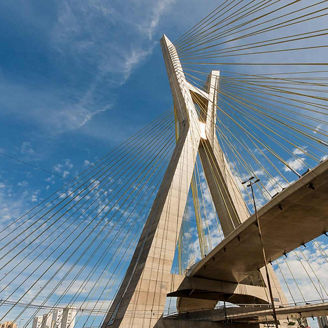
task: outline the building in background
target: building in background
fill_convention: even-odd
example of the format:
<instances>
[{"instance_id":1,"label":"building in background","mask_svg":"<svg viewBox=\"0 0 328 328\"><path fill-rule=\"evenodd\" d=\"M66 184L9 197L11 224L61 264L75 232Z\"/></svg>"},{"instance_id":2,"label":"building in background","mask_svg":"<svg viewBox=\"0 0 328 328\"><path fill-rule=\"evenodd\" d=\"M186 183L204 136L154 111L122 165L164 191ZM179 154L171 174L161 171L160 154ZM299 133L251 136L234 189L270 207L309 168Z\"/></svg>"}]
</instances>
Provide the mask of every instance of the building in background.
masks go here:
<instances>
[{"instance_id":1,"label":"building in background","mask_svg":"<svg viewBox=\"0 0 328 328\"><path fill-rule=\"evenodd\" d=\"M65 308L63 309L57 309L50 312L42 316L38 316L34 318L32 328L74 328L75 323L75 319L77 312L77 310L73 308ZM18 328L15 326L11 327L7 326L9 327L0 327L1 328Z\"/></svg>"},{"instance_id":2,"label":"building in background","mask_svg":"<svg viewBox=\"0 0 328 328\"><path fill-rule=\"evenodd\" d=\"M40 328L42 327L43 317L44 316L38 316L34 317L33 321L32 328Z\"/></svg>"},{"instance_id":3,"label":"building in background","mask_svg":"<svg viewBox=\"0 0 328 328\"><path fill-rule=\"evenodd\" d=\"M53 317L52 328L61 328L61 324L63 315L63 309L57 309L53 311Z\"/></svg>"},{"instance_id":4,"label":"building in background","mask_svg":"<svg viewBox=\"0 0 328 328\"><path fill-rule=\"evenodd\" d=\"M48 314L44 314L42 317L42 328L52 328L53 314L53 312L49 312Z\"/></svg>"},{"instance_id":5,"label":"building in background","mask_svg":"<svg viewBox=\"0 0 328 328\"><path fill-rule=\"evenodd\" d=\"M77 313L76 309L70 308L65 308L63 311L62 319L61 323L61 327L59 328L73 328L75 324L76 313Z\"/></svg>"},{"instance_id":6,"label":"building in background","mask_svg":"<svg viewBox=\"0 0 328 328\"><path fill-rule=\"evenodd\" d=\"M317 321L318 321L319 328L328 328L328 317L326 316L320 316L322 317L317 317Z\"/></svg>"}]
</instances>

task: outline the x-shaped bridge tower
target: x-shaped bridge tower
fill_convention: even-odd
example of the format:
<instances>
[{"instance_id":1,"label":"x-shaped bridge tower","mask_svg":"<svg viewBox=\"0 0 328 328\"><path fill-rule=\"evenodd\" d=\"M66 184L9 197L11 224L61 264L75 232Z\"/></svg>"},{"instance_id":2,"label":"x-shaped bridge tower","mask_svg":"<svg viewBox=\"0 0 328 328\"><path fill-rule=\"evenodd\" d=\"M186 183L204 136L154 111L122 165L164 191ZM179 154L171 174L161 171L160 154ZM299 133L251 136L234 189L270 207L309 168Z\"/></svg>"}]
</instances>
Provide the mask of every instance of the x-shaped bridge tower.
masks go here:
<instances>
[{"instance_id":1,"label":"x-shaped bridge tower","mask_svg":"<svg viewBox=\"0 0 328 328\"><path fill-rule=\"evenodd\" d=\"M167 295L182 279L171 274L171 269L194 168L198 153L202 164L209 189L225 236L229 234L250 216L247 208L216 137L216 111L220 71L211 71L204 92L187 81L176 50L165 34L161 40L162 49L172 92L179 133L175 148L154 202L124 279L107 315L102 327L152 327L158 324L163 312ZM178 303L178 310L183 311L214 307L218 300L208 300L200 299L191 301L187 298L179 298ZM255 298L264 299L263 286L258 290L252 291L250 286L248 293L246 288L244 294L249 294L249 302L254 302ZM232 289L228 282L222 282L222 290L229 290L231 294L236 288Z\"/></svg>"}]
</instances>

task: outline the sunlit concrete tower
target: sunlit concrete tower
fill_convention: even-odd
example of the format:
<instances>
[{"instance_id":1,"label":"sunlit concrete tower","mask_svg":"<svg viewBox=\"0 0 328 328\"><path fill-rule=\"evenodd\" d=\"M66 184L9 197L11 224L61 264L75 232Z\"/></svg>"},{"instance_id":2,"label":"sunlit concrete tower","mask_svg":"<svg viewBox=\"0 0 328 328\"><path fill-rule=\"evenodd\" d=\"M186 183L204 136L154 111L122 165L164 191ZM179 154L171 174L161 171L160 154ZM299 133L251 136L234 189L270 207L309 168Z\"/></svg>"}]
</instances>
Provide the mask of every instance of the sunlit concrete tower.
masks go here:
<instances>
[{"instance_id":1,"label":"sunlit concrete tower","mask_svg":"<svg viewBox=\"0 0 328 328\"><path fill-rule=\"evenodd\" d=\"M220 75L219 71L211 71L204 91L187 82L176 49L166 36L162 36L161 43L162 49L173 97L174 106L178 123L179 137L167 169L124 279L120 288L104 321L102 328L121 327L162 327L161 319L167 294L178 285L183 277L171 275L171 269L178 237L197 156L199 154L212 198L220 219L221 226L225 236L229 235L233 230L249 217L249 213L222 151L216 136L216 106ZM178 298L178 311L191 311L199 309L213 309L218 300ZM250 289L249 302L253 302L254 297L265 298L265 287L260 287L254 291ZM284 302L282 292L274 291L274 296L278 303ZM201 113L196 112L195 102L200 107ZM276 281L276 290L281 288ZM194 327L191 322L187 327ZM223 282L222 288L226 288Z\"/></svg>"}]
</instances>

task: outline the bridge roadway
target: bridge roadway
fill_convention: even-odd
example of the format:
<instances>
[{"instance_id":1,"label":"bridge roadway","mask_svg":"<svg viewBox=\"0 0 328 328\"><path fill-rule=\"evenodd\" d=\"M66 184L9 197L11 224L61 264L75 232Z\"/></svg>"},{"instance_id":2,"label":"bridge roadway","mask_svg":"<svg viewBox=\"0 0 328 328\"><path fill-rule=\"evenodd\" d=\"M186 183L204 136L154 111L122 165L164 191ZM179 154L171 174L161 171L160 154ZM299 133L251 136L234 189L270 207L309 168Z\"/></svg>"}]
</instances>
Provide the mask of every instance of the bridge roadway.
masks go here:
<instances>
[{"instance_id":1,"label":"bridge roadway","mask_svg":"<svg viewBox=\"0 0 328 328\"><path fill-rule=\"evenodd\" d=\"M253 323L255 326L260 323L273 323L272 310L268 308L269 306L262 306L232 307L227 307L226 309L220 308L211 310L177 314L162 318L161 322L157 327L176 327L175 322L189 322L189 327L197 327L197 322L202 322L205 327L213 327L210 323L214 324L215 323L219 324L224 322L228 325L232 323L234 328L237 324L251 327ZM287 306L276 308L276 311L278 320L296 320L301 318L322 316L327 315L328 309L328 303L320 303L318 304L309 304L293 306ZM213 326L219 327L222 325L214 325Z\"/></svg>"},{"instance_id":2,"label":"bridge roadway","mask_svg":"<svg viewBox=\"0 0 328 328\"><path fill-rule=\"evenodd\" d=\"M266 252L269 262L274 260L328 231L328 159L311 170L278 194L258 211ZM178 288L168 295L180 297L180 300L188 298L206 299L210 300L221 299L211 288L203 288L195 283L189 289L185 286L191 286L190 281L207 281L206 286L220 282L237 285L250 284L249 277L258 275L258 269L263 267L263 260L256 222L256 217L252 215L231 233L204 258L189 269Z\"/></svg>"}]
</instances>

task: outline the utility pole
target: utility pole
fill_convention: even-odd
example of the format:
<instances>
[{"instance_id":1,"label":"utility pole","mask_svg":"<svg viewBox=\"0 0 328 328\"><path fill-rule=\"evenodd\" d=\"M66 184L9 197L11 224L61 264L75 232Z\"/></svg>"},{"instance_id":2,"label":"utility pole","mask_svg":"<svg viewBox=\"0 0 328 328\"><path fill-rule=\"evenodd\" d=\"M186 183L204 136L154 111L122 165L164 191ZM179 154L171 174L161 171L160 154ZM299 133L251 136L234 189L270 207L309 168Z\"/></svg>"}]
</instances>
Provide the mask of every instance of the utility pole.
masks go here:
<instances>
[{"instance_id":1,"label":"utility pole","mask_svg":"<svg viewBox=\"0 0 328 328\"><path fill-rule=\"evenodd\" d=\"M248 183L247 187L250 187L253 201L254 211L255 216L261 245L264 263L265 268L269 291L272 308L273 316L275 323L276 328L278 328L279 324L277 318L276 313L273 296L272 290L271 283L268 270L268 264L266 256L261 228L257 211L256 203L254 193L253 185L260 181L260 179L255 179L257 180L253 181L254 177L253 176L246 180L245 181L241 183L243 184Z\"/></svg>"}]
</instances>

